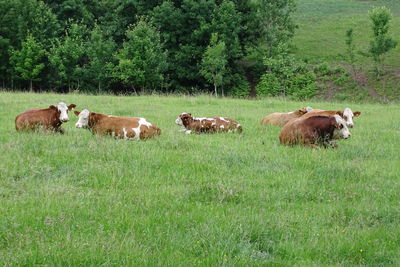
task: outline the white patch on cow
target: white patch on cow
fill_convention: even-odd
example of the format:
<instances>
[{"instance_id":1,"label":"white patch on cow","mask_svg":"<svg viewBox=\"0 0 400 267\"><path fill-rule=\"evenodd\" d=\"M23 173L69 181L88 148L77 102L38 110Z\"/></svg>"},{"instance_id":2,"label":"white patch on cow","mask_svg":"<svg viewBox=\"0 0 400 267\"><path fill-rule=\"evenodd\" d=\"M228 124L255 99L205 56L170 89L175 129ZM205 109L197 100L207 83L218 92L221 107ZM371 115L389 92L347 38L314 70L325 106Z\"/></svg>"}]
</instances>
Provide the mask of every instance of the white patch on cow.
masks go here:
<instances>
[{"instance_id":1,"label":"white patch on cow","mask_svg":"<svg viewBox=\"0 0 400 267\"><path fill-rule=\"evenodd\" d=\"M185 134L191 134L193 132L191 130L187 130L186 129Z\"/></svg>"},{"instance_id":2,"label":"white patch on cow","mask_svg":"<svg viewBox=\"0 0 400 267\"><path fill-rule=\"evenodd\" d=\"M180 117L178 117L175 121L176 124L180 126L183 126L183 123Z\"/></svg>"},{"instance_id":3,"label":"white patch on cow","mask_svg":"<svg viewBox=\"0 0 400 267\"><path fill-rule=\"evenodd\" d=\"M139 118L139 128L142 124L143 125L149 128L153 125L144 118Z\"/></svg>"},{"instance_id":4,"label":"white patch on cow","mask_svg":"<svg viewBox=\"0 0 400 267\"><path fill-rule=\"evenodd\" d=\"M211 126L215 126L216 124L216 122L214 120L211 125Z\"/></svg>"},{"instance_id":5,"label":"white patch on cow","mask_svg":"<svg viewBox=\"0 0 400 267\"><path fill-rule=\"evenodd\" d=\"M223 129L224 129L224 125L220 125L220 128Z\"/></svg>"},{"instance_id":6,"label":"white patch on cow","mask_svg":"<svg viewBox=\"0 0 400 267\"><path fill-rule=\"evenodd\" d=\"M111 134L113 138L114 136L115 138L115 132L113 130Z\"/></svg>"},{"instance_id":7,"label":"white patch on cow","mask_svg":"<svg viewBox=\"0 0 400 267\"><path fill-rule=\"evenodd\" d=\"M78 128L84 128L88 127L89 115L90 114L89 110L85 109L83 110L82 110L78 116L78 122L74 125Z\"/></svg>"},{"instance_id":8,"label":"white patch on cow","mask_svg":"<svg viewBox=\"0 0 400 267\"><path fill-rule=\"evenodd\" d=\"M339 129L335 129L333 136L334 139L342 139L342 138L346 139L350 137L351 135L351 134L348 129L346 123L343 118L338 115L334 115L335 118L337 123L343 128Z\"/></svg>"},{"instance_id":9,"label":"white patch on cow","mask_svg":"<svg viewBox=\"0 0 400 267\"><path fill-rule=\"evenodd\" d=\"M127 131L125 127L124 129L123 127L124 139L128 139L127 135Z\"/></svg>"},{"instance_id":10,"label":"white patch on cow","mask_svg":"<svg viewBox=\"0 0 400 267\"><path fill-rule=\"evenodd\" d=\"M343 114L347 119L346 118L346 123L348 127L353 128L354 126L353 119L354 115L351 109L350 108L346 108L343 113Z\"/></svg>"},{"instance_id":11,"label":"white patch on cow","mask_svg":"<svg viewBox=\"0 0 400 267\"><path fill-rule=\"evenodd\" d=\"M291 111L293 112L289 112L286 114L293 114L295 112Z\"/></svg>"},{"instance_id":12,"label":"white patch on cow","mask_svg":"<svg viewBox=\"0 0 400 267\"><path fill-rule=\"evenodd\" d=\"M220 120L227 122L228 122L230 121L226 120L226 118L220 117Z\"/></svg>"},{"instance_id":13,"label":"white patch on cow","mask_svg":"<svg viewBox=\"0 0 400 267\"><path fill-rule=\"evenodd\" d=\"M313 111L313 108L308 106L304 109L306 109L307 113Z\"/></svg>"},{"instance_id":14,"label":"white patch on cow","mask_svg":"<svg viewBox=\"0 0 400 267\"><path fill-rule=\"evenodd\" d=\"M238 123L236 127L238 128L242 125L239 124Z\"/></svg>"},{"instance_id":15,"label":"white patch on cow","mask_svg":"<svg viewBox=\"0 0 400 267\"><path fill-rule=\"evenodd\" d=\"M140 125L136 128L132 128L132 129L135 133L135 136L131 139L135 140L139 140L140 138Z\"/></svg>"},{"instance_id":16,"label":"white patch on cow","mask_svg":"<svg viewBox=\"0 0 400 267\"><path fill-rule=\"evenodd\" d=\"M68 113L66 112L68 112L68 108L66 104L64 102L60 102L57 106L57 108L60 112L60 116L59 118L61 122L65 122L69 121Z\"/></svg>"}]
</instances>

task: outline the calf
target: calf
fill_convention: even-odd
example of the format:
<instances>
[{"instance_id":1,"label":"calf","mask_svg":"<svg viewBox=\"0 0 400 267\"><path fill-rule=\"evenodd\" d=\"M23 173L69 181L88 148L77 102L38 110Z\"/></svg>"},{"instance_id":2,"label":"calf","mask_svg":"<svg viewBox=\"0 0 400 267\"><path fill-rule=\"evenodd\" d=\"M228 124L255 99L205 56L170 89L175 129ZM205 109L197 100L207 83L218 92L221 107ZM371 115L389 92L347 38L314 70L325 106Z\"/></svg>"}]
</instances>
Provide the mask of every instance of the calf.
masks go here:
<instances>
[{"instance_id":1,"label":"calf","mask_svg":"<svg viewBox=\"0 0 400 267\"><path fill-rule=\"evenodd\" d=\"M338 115L344 119L348 127L353 128L354 126L353 117L357 117L361 115L361 112L357 111L353 113L351 109L346 107L343 111L339 110L321 110L315 109L306 114L301 117L304 118L315 116L331 116Z\"/></svg>"},{"instance_id":2,"label":"calf","mask_svg":"<svg viewBox=\"0 0 400 267\"><path fill-rule=\"evenodd\" d=\"M52 105L45 109L36 109L38 108L28 110L18 115L15 120L15 126L17 131L26 130L36 130L42 128L46 131L52 131L57 132L64 133L64 131L61 127L61 123L69 121L68 112L70 110L77 106L74 104L67 106L65 103L61 102L56 106Z\"/></svg>"},{"instance_id":3,"label":"calf","mask_svg":"<svg viewBox=\"0 0 400 267\"><path fill-rule=\"evenodd\" d=\"M237 132L242 133L242 126L234 120L227 118L222 117L208 118L198 118L194 117L189 113L181 113L175 121L176 124L184 127L183 131L188 134L193 132L198 133L203 133L226 132Z\"/></svg>"},{"instance_id":4,"label":"calf","mask_svg":"<svg viewBox=\"0 0 400 267\"><path fill-rule=\"evenodd\" d=\"M261 120L261 124L264 125L273 125L282 127L283 126L290 120L301 117L303 115L313 110L311 107L306 107L292 112L284 113L273 113L265 117Z\"/></svg>"},{"instance_id":5,"label":"calf","mask_svg":"<svg viewBox=\"0 0 400 267\"><path fill-rule=\"evenodd\" d=\"M78 122L74 125L78 128L88 128L93 134L100 135L108 135L112 136L116 138L130 140L141 140L151 138L155 136L160 135L161 131L159 128L145 120L147 119L136 117L127 117L111 116L98 113L90 112L86 109L80 112L75 110L74 114L78 116Z\"/></svg>"},{"instance_id":6,"label":"calf","mask_svg":"<svg viewBox=\"0 0 400 267\"><path fill-rule=\"evenodd\" d=\"M325 147L330 146L334 147L337 145L333 142L339 139L348 139L351 135L344 120L338 115L335 115L330 117L317 116L306 118L298 118L290 121L283 127L279 137L281 144L290 145L302 144L306 146L311 146L322 145Z\"/></svg>"}]
</instances>

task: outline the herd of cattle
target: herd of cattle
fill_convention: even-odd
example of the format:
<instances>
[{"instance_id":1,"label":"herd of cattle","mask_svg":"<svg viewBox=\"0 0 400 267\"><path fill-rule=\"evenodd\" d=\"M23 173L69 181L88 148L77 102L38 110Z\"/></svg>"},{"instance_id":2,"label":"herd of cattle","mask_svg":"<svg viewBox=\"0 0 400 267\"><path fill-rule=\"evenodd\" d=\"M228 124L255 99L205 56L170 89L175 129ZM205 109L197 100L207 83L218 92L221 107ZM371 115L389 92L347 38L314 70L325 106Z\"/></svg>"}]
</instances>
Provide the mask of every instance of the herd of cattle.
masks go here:
<instances>
[{"instance_id":1,"label":"herd of cattle","mask_svg":"<svg viewBox=\"0 0 400 267\"><path fill-rule=\"evenodd\" d=\"M286 113L272 113L261 120L261 125L273 125L282 127L279 139L282 144L289 145L294 145L298 144L315 147L315 146L336 147L336 141L340 139L348 139L351 135L347 127L354 127L353 117L358 117L361 113L357 111L353 113L350 108L335 111L314 109L310 107L306 107L295 111ZM141 140L151 138L160 134L161 130L157 127L143 118L137 117L124 117L107 115L91 112L85 109L80 112L74 111L75 115L78 116L78 122L74 125L78 128L88 128L93 134L100 135L109 135L119 139L134 140ZM18 115L15 120L15 126L17 131L26 130L36 130L41 128L45 131L64 133L64 131L61 127L62 123L69 121L68 112L77 106L74 103L68 106L61 101L56 107L52 105L44 109L30 109ZM225 117L205 118L194 117L189 113L183 113L176 119L175 123L183 127L182 131L186 133L242 132L242 126L234 120Z\"/></svg>"}]
</instances>

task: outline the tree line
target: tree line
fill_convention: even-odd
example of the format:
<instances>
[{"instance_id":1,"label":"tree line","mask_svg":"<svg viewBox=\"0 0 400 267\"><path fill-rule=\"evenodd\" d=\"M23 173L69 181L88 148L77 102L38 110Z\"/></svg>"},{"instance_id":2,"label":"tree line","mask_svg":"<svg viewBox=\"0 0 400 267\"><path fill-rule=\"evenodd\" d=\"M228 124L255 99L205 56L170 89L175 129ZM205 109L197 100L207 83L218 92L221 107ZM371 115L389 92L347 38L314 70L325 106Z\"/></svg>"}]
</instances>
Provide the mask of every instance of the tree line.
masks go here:
<instances>
[{"instance_id":1,"label":"tree line","mask_svg":"<svg viewBox=\"0 0 400 267\"><path fill-rule=\"evenodd\" d=\"M151 0L0 0L0 86L7 88L41 91L69 92L77 90L92 93L104 91L119 93L180 92L188 93L203 92L241 96L245 96L256 93L255 86L271 65L266 64L265 59L285 52L283 48L293 35L295 28L291 15L295 8L294 0Z\"/></svg>"}]
</instances>

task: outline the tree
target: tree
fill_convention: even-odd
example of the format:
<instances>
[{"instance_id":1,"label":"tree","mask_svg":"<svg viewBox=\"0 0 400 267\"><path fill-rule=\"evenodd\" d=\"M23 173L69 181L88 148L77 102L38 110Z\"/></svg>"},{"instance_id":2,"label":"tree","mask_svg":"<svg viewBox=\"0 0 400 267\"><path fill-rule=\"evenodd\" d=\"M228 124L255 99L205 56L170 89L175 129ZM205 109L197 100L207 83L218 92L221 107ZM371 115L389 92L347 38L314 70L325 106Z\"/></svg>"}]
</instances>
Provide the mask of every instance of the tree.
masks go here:
<instances>
[{"instance_id":1,"label":"tree","mask_svg":"<svg viewBox=\"0 0 400 267\"><path fill-rule=\"evenodd\" d=\"M201 64L201 68L200 72L208 81L214 85L214 90L215 96L219 96L218 95L217 87L223 84L223 77L226 71L226 67L227 61L225 51L225 43L222 41L218 41L218 34L213 33L211 37L210 44L207 48L204 54ZM223 90L221 95L224 95Z\"/></svg>"},{"instance_id":2,"label":"tree","mask_svg":"<svg viewBox=\"0 0 400 267\"><path fill-rule=\"evenodd\" d=\"M384 7L376 7L369 12L370 19L372 20L373 38L374 38L370 43L369 52L373 59L375 63L375 68L378 76L380 72L380 68L379 66L383 64L385 54L397 46L397 42L393 38L389 36L389 23L392 17L391 13L389 8Z\"/></svg>"},{"instance_id":3,"label":"tree","mask_svg":"<svg viewBox=\"0 0 400 267\"><path fill-rule=\"evenodd\" d=\"M161 88L164 77L163 73L166 68L166 56L161 44L159 32L154 27L143 20L140 20L139 22L126 32L127 39L123 44L123 48L119 50L115 57L118 62L113 71L115 77L121 81L126 85L130 86L135 93L137 86L143 92L146 90Z\"/></svg>"},{"instance_id":4,"label":"tree","mask_svg":"<svg viewBox=\"0 0 400 267\"><path fill-rule=\"evenodd\" d=\"M87 54L88 62L85 68L85 78L96 83L99 91L103 90L102 89L102 85L107 79L110 76L109 65L113 60L113 53L115 50L115 44L112 39L108 38L108 39L105 38L103 33L98 25L91 31L89 39L85 46Z\"/></svg>"},{"instance_id":5,"label":"tree","mask_svg":"<svg viewBox=\"0 0 400 267\"><path fill-rule=\"evenodd\" d=\"M43 59L45 52L40 45L31 34L28 34L26 41L22 43L20 50L11 50L11 61L14 68L20 78L24 80L29 81L31 92L33 89L32 82L40 80L39 75L44 67Z\"/></svg>"},{"instance_id":6,"label":"tree","mask_svg":"<svg viewBox=\"0 0 400 267\"><path fill-rule=\"evenodd\" d=\"M69 91L73 89L79 90L80 82L82 79L83 68L85 63L84 61L85 47L84 48L85 40L85 36L87 36L87 31L86 27L75 23L71 23L64 38L56 38L48 54L50 64L53 69L56 81L57 85L61 87L67 86Z\"/></svg>"},{"instance_id":7,"label":"tree","mask_svg":"<svg viewBox=\"0 0 400 267\"><path fill-rule=\"evenodd\" d=\"M356 74L355 65L355 59L356 61L355 54L355 47L353 33L353 29L351 28L346 31L346 37L345 41L347 48L346 50L347 54L347 58L352 68L353 73L354 75Z\"/></svg>"}]
</instances>

